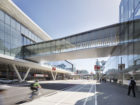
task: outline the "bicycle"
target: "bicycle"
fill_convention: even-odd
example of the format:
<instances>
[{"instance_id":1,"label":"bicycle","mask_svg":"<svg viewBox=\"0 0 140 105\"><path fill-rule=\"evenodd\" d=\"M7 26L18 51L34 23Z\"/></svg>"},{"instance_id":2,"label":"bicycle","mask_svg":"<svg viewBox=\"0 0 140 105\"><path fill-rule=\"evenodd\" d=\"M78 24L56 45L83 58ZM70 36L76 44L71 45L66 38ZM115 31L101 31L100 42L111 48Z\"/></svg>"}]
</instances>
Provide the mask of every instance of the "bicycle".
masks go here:
<instances>
[{"instance_id":1,"label":"bicycle","mask_svg":"<svg viewBox=\"0 0 140 105\"><path fill-rule=\"evenodd\" d=\"M39 97L39 90L32 90L31 95L30 93L29 101L30 101L34 100L38 95Z\"/></svg>"}]
</instances>

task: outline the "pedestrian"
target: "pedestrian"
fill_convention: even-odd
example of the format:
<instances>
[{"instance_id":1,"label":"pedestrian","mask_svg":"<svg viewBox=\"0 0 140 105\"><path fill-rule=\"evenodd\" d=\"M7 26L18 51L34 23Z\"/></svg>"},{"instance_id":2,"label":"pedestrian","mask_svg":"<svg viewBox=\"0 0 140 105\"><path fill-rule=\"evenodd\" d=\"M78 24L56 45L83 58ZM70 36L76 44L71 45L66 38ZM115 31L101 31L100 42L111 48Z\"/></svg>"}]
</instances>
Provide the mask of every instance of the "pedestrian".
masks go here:
<instances>
[{"instance_id":1,"label":"pedestrian","mask_svg":"<svg viewBox=\"0 0 140 105\"><path fill-rule=\"evenodd\" d=\"M133 76L132 78L131 76L128 88L128 97L130 94L132 90L133 94L133 97L136 97L135 93L135 89L136 83L134 79L133 80Z\"/></svg>"}]
</instances>

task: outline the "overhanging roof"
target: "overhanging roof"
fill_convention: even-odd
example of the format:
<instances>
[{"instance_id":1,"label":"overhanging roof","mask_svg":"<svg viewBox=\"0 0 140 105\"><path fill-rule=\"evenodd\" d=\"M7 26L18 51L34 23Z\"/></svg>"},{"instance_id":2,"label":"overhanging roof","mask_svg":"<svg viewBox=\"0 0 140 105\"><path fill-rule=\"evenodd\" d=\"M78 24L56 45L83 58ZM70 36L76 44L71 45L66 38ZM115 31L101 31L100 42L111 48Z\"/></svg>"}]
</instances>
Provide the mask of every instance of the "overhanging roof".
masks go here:
<instances>
[{"instance_id":1,"label":"overhanging roof","mask_svg":"<svg viewBox=\"0 0 140 105\"><path fill-rule=\"evenodd\" d=\"M52 66L47 65L43 65L36 63L25 60L19 59L9 56L1 54L0 55L0 63L10 64L14 64L18 66L29 67L32 69L37 69L43 71L47 71L51 72L52 70ZM67 71L63 69L56 68L56 71L54 72L63 73L70 74L73 72Z\"/></svg>"},{"instance_id":2,"label":"overhanging roof","mask_svg":"<svg viewBox=\"0 0 140 105\"><path fill-rule=\"evenodd\" d=\"M18 21L33 32L34 33L40 37L40 38L44 40L48 40L52 39L47 33L40 28L37 24L32 21L34 20L32 20L20 9L10 0L0 0L0 9L1 9L11 16L12 17Z\"/></svg>"}]
</instances>

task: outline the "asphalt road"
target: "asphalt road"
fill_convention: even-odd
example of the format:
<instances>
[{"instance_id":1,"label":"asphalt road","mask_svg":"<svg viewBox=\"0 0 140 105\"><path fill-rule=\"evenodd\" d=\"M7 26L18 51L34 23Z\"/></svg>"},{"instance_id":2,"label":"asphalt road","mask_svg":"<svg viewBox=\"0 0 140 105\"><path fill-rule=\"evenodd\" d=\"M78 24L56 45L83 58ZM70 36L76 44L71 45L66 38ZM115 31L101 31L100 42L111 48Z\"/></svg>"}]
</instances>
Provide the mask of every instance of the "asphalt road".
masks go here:
<instances>
[{"instance_id":1,"label":"asphalt road","mask_svg":"<svg viewBox=\"0 0 140 105\"><path fill-rule=\"evenodd\" d=\"M25 103L21 105L139 105L140 103L140 93L137 92L136 97L135 99L131 94L131 96L127 96L127 88L125 87L110 83L96 83L95 81L91 80L80 80L82 81L77 81L77 85L74 86L70 88L63 91L59 91L55 94L48 96L43 96L31 102ZM71 83L75 82L76 81L71 81Z\"/></svg>"},{"instance_id":2,"label":"asphalt road","mask_svg":"<svg viewBox=\"0 0 140 105\"><path fill-rule=\"evenodd\" d=\"M103 83L101 84L97 84L97 99L98 105L140 105L140 92L136 91L136 97L133 97L132 92L130 96L127 95L128 89L127 91L127 87L121 86L117 84L113 83Z\"/></svg>"},{"instance_id":3,"label":"asphalt road","mask_svg":"<svg viewBox=\"0 0 140 105\"><path fill-rule=\"evenodd\" d=\"M12 105L12 103L23 102L22 104L18 103L20 105L140 105L140 93L138 92L136 92L136 98L133 97L132 94L129 96L127 96L127 88L125 87L110 83L96 83L96 81L90 80L70 80L66 81L57 81L41 82L42 87L40 96L34 100L30 102L26 102L24 104L24 101L26 101L29 96L30 91L29 87L25 87L21 86L13 87L8 90L9 91L7 95L9 98L6 99L7 102L9 102L11 103L7 105Z\"/></svg>"}]
</instances>

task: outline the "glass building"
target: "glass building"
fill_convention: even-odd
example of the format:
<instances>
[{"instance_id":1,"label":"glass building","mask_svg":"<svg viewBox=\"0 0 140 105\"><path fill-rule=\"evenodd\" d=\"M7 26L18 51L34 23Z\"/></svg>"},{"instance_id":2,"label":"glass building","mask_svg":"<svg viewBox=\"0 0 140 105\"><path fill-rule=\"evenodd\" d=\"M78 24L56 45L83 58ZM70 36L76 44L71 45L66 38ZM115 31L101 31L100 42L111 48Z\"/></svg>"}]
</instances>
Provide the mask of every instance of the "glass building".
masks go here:
<instances>
[{"instance_id":1,"label":"glass building","mask_svg":"<svg viewBox=\"0 0 140 105\"><path fill-rule=\"evenodd\" d=\"M105 70L107 74L108 79L116 80L117 79L119 83L128 84L128 80L130 76L134 76L138 83L140 79L140 49L139 44L140 46L140 21L138 13L139 9L139 0L122 0L120 4L120 23L111 25L96 29L80 33L70 36L54 40L50 40L51 38L30 19L21 12L15 6L12 2L8 0L4 0L3 2L0 2L0 43L0 52L2 56L14 57L13 60L13 63L10 60L7 60L8 63L4 63L0 65L3 70L6 75L5 76L13 75L12 73L13 67L16 72L16 67L21 71L21 74L25 74L32 69L32 71L30 74L32 77L35 73L42 74L46 74L50 76L54 79L57 77L52 74L56 71L52 71L52 67L54 66L59 68L60 67L64 69L68 68L70 70L70 65L61 60L73 59L88 58L93 58L110 56L110 58L107 62L105 66ZM60 69L56 69L59 71L59 78L64 78L64 73L72 73L68 71ZM36 62L43 62L47 59L47 64L53 65L45 68ZM14 61L18 58L24 60L23 64L17 65L12 64L15 63L19 63L18 61ZM0 62L6 62L5 57L5 59L0 59ZM60 61L62 62L52 62L48 63L48 61L55 61ZM30 61L34 61L35 64L30 64L29 60ZM17 72L18 79L20 78ZM7 4L6 6L3 4ZM32 66L32 68L28 67ZM0 74L1 76L1 71Z\"/></svg>"},{"instance_id":2,"label":"glass building","mask_svg":"<svg viewBox=\"0 0 140 105\"><path fill-rule=\"evenodd\" d=\"M136 19L139 19L140 17L140 0L122 0L120 4L120 14L119 12L120 16L119 18L120 22L128 21Z\"/></svg>"},{"instance_id":3,"label":"glass building","mask_svg":"<svg viewBox=\"0 0 140 105\"><path fill-rule=\"evenodd\" d=\"M140 27L139 23L140 15L140 0L122 0L120 4L120 22L122 23L120 27L121 33L122 36L123 34L123 37L120 36L120 40L125 39L125 40L129 40L132 43L127 43L119 47L114 48L111 54L112 55L107 62L105 66L105 70L108 76L108 79L112 80L117 79L118 81L116 82L126 84L128 85L128 80L129 80L131 76L133 76L137 83L137 86L140 86L140 82L139 84L140 78L140 68L139 70L140 62L140 53L139 55L140 49L140 42L135 40L139 40L140 36L140 33L136 31L138 31L138 27ZM117 55L118 56L113 56L113 55Z\"/></svg>"},{"instance_id":4,"label":"glass building","mask_svg":"<svg viewBox=\"0 0 140 105\"><path fill-rule=\"evenodd\" d=\"M0 10L0 53L3 54L13 56L18 58L22 58L21 47L24 45L32 44L34 43L43 41L43 38L41 38L37 35L33 33L30 29L26 28L26 26L25 26L12 17L2 10Z\"/></svg>"},{"instance_id":5,"label":"glass building","mask_svg":"<svg viewBox=\"0 0 140 105\"><path fill-rule=\"evenodd\" d=\"M0 0L0 78L14 79L18 77L18 78L21 82L23 80L20 78L24 78L25 74L27 73L27 75L29 73L29 75L28 77L34 77L35 74L42 74L47 75L48 78L53 78L51 77L51 72L52 67L48 65L42 69L41 70L42 66L37 62L33 61L25 59L24 60L23 53L24 52L22 47L26 45L34 44L39 42L51 40L51 37L45 32L35 23L23 12L11 1L13 0ZM66 71L58 69L59 73L63 74ZM28 70L30 71L31 68L31 70L30 74ZM35 66L33 68L32 64L33 65ZM17 72L18 70L19 72L19 73ZM31 65L32 67L30 68Z\"/></svg>"}]
</instances>

